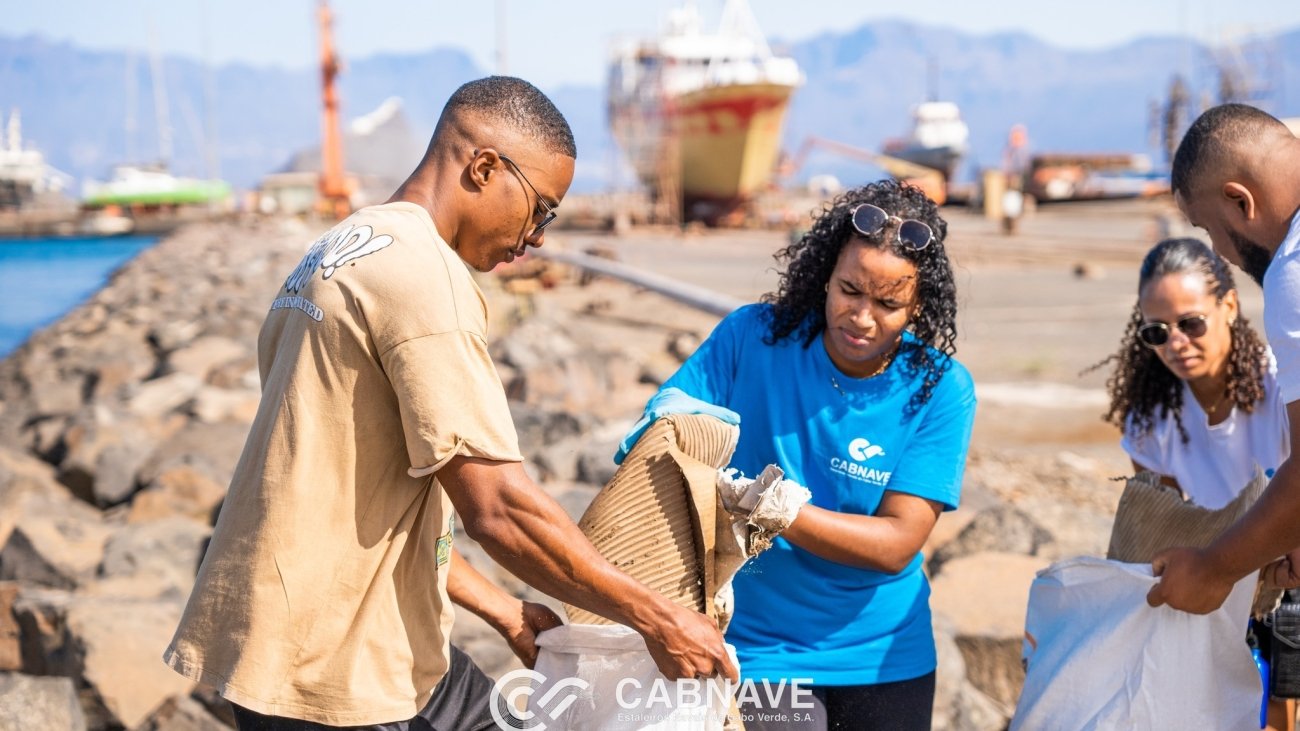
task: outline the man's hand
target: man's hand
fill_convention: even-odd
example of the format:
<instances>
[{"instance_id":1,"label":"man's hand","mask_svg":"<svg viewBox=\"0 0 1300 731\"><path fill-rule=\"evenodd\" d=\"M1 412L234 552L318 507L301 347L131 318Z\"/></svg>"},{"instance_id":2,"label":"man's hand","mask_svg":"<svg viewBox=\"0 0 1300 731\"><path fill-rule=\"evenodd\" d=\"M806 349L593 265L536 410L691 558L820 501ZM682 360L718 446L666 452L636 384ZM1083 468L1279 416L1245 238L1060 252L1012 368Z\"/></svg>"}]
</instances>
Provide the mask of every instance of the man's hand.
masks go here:
<instances>
[{"instance_id":1,"label":"man's hand","mask_svg":"<svg viewBox=\"0 0 1300 731\"><path fill-rule=\"evenodd\" d=\"M1266 587L1280 589L1291 589L1300 588L1300 548L1265 566L1263 570L1263 577Z\"/></svg>"},{"instance_id":2,"label":"man's hand","mask_svg":"<svg viewBox=\"0 0 1300 731\"><path fill-rule=\"evenodd\" d=\"M687 678L708 678L720 675L734 682L738 682L738 672L726 651L722 636L714 621L704 614L664 601L664 608L659 612L657 621L642 632L649 652L661 673L671 680Z\"/></svg>"},{"instance_id":3,"label":"man's hand","mask_svg":"<svg viewBox=\"0 0 1300 731\"><path fill-rule=\"evenodd\" d=\"M1148 593L1147 601L1150 606L1157 607L1166 604L1172 608L1195 614L1207 614L1221 607L1236 582L1218 571L1201 549L1175 548L1160 553L1152 560L1152 573L1161 579Z\"/></svg>"},{"instance_id":4,"label":"man's hand","mask_svg":"<svg viewBox=\"0 0 1300 731\"><path fill-rule=\"evenodd\" d=\"M549 607L532 602L522 601L508 594L490 582L469 564L457 550L452 549L448 580L448 594L454 602L479 616L503 636L512 650L529 669L534 667L538 653L536 638L541 632L564 623Z\"/></svg>"},{"instance_id":5,"label":"man's hand","mask_svg":"<svg viewBox=\"0 0 1300 731\"><path fill-rule=\"evenodd\" d=\"M563 625L561 618L547 606L533 602L525 601L521 603L518 615L503 623L496 628L503 636L512 650L527 668L531 669L535 666L538 655L538 649L536 643L537 635L546 630Z\"/></svg>"}]
</instances>

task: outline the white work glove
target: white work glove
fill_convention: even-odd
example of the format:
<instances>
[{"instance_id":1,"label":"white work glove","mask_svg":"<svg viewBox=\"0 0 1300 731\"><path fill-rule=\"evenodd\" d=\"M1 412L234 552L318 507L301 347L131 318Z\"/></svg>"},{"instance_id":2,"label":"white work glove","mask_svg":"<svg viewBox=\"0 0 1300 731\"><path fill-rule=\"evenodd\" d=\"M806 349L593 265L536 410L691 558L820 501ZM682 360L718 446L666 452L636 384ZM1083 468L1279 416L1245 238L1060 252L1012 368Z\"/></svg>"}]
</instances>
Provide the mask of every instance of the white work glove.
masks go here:
<instances>
[{"instance_id":1,"label":"white work glove","mask_svg":"<svg viewBox=\"0 0 1300 731\"><path fill-rule=\"evenodd\" d=\"M811 494L808 489L790 480L783 479L784 472L776 465L768 465L756 479L741 477L736 469L718 470L718 492L724 506L729 513L746 519L747 523L773 535L778 534L787 528L796 518L799 510L810 500Z\"/></svg>"}]
</instances>

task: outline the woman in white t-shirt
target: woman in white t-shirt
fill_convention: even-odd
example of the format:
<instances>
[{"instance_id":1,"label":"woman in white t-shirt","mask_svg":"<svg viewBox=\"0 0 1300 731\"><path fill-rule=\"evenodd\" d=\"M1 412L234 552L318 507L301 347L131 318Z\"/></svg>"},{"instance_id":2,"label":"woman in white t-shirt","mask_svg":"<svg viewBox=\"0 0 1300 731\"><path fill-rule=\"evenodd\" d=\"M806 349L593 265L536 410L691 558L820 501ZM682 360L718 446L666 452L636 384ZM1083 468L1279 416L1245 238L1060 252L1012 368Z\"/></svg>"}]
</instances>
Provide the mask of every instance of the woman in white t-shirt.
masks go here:
<instances>
[{"instance_id":1,"label":"woman in white t-shirt","mask_svg":"<svg viewBox=\"0 0 1300 731\"><path fill-rule=\"evenodd\" d=\"M1168 239L1149 251L1140 268L1139 295L1119 352L1107 360L1118 363L1107 385L1112 402L1105 418L1123 429L1122 445L1137 469L1156 471L1194 503L1212 509L1224 507L1251 481L1257 465L1270 475L1288 455L1288 419L1275 382L1275 363L1263 342L1239 312L1237 293L1229 266L1206 245L1194 239Z\"/></svg>"},{"instance_id":2,"label":"woman in white t-shirt","mask_svg":"<svg viewBox=\"0 0 1300 731\"><path fill-rule=\"evenodd\" d=\"M1253 479L1257 464L1269 477L1288 455L1289 431L1287 415L1276 384L1276 364L1266 346L1239 312L1238 296L1228 264L1203 243L1190 238L1163 240L1146 255L1140 269L1138 297L1119 352L1104 361L1117 363L1107 386L1112 401L1105 418L1123 429L1122 445L1138 471L1152 470L1198 505L1213 509L1224 507ZM1289 709L1281 700L1270 701L1268 728L1291 729L1295 726L1283 722ZM1251 589L1243 589L1241 611L1246 614Z\"/></svg>"}]
</instances>

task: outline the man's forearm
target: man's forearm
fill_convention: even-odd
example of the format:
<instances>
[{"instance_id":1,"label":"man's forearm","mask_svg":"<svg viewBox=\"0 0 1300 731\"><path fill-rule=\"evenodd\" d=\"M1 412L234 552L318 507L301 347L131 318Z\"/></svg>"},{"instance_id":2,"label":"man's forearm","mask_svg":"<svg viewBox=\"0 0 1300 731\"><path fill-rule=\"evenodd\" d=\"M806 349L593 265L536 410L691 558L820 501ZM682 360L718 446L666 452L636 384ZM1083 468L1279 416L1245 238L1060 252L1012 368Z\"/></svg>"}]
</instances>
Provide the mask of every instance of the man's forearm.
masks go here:
<instances>
[{"instance_id":1,"label":"man's forearm","mask_svg":"<svg viewBox=\"0 0 1300 731\"><path fill-rule=\"evenodd\" d=\"M664 599L607 562L555 501L531 484L519 466L482 468L470 463L460 468L455 475L440 475L461 517L467 533L481 544L497 563L548 595L634 628L646 628L656 617L656 608ZM462 481L473 488L457 489Z\"/></svg>"},{"instance_id":2,"label":"man's forearm","mask_svg":"<svg viewBox=\"0 0 1300 731\"><path fill-rule=\"evenodd\" d=\"M1244 516L1217 538L1206 550L1206 555L1222 574L1236 580L1256 571L1275 559L1300 546L1300 463L1293 457L1284 461L1259 499Z\"/></svg>"}]
</instances>

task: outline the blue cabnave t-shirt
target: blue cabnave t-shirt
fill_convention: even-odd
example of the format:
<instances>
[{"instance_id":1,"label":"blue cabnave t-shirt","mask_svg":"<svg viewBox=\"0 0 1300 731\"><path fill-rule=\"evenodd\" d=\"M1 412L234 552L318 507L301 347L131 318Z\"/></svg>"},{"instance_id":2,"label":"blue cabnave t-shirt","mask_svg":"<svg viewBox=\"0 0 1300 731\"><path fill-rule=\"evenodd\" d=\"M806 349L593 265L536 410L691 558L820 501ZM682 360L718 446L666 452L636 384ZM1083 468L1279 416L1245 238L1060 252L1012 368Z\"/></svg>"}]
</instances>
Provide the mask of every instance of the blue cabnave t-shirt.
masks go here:
<instances>
[{"instance_id":1,"label":"blue cabnave t-shirt","mask_svg":"<svg viewBox=\"0 0 1300 731\"><path fill-rule=\"evenodd\" d=\"M731 464L751 478L772 463L812 492L812 504L833 511L870 515L876 511L886 490L915 495L956 509L975 412L975 391L968 371L954 360L936 385L929 400L917 409L906 408L926 374L908 369L908 349L920 345L909 332L897 358L878 376L860 380L837 371L819 337L806 349L797 335L770 346L765 343L771 309L768 305L748 305L728 315L663 388L676 387L698 399L732 409L740 415L740 438ZM772 548L748 562L734 580L736 613L727 631L727 640L736 646L744 677L755 680L811 678L814 685L862 685L913 679L935 670L936 660L929 606L929 588L919 552L901 573L889 574L827 561L778 538Z\"/></svg>"}]
</instances>

